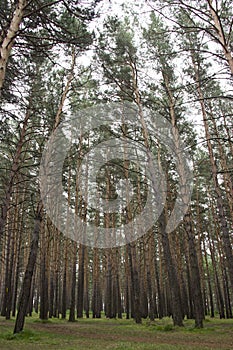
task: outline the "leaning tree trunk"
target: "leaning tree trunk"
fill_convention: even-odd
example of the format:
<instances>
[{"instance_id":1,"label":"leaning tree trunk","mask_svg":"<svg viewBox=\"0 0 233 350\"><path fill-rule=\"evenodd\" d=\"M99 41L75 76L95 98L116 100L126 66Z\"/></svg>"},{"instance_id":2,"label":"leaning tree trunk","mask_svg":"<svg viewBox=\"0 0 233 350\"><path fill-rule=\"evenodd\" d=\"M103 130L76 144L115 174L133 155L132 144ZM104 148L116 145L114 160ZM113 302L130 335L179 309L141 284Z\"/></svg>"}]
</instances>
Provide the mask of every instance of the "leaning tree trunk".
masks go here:
<instances>
[{"instance_id":1,"label":"leaning tree trunk","mask_svg":"<svg viewBox=\"0 0 233 350\"><path fill-rule=\"evenodd\" d=\"M2 43L0 47L0 97L1 95L3 86L5 78L6 72L7 63L11 52L11 50L14 44L15 38L19 30L20 24L22 22L24 14L25 9L27 5L28 1L24 0L18 0L17 6L13 16L9 27L5 37L3 38Z\"/></svg>"},{"instance_id":2,"label":"leaning tree trunk","mask_svg":"<svg viewBox=\"0 0 233 350\"><path fill-rule=\"evenodd\" d=\"M231 51L230 42L226 37L224 30L224 28L219 15L218 10L214 8L213 4L213 0L206 0L208 4L210 12L211 15L214 22L214 28L217 34L218 40L222 48L224 55L225 58L230 69L232 76L233 74L233 57Z\"/></svg>"},{"instance_id":3,"label":"leaning tree trunk","mask_svg":"<svg viewBox=\"0 0 233 350\"><path fill-rule=\"evenodd\" d=\"M37 212L35 218L34 229L31 242L30 250L27 267L25 273L20 297L19 302L19 306L15 324L14 333L18 333L22 331L24 326L25 318L29 301L31 289L33 274L36 262L38 249L39 236L41 227L42 219L42 213L41 215L42 207L41 201L38 206Z\"/></svg>"}]
</instances>

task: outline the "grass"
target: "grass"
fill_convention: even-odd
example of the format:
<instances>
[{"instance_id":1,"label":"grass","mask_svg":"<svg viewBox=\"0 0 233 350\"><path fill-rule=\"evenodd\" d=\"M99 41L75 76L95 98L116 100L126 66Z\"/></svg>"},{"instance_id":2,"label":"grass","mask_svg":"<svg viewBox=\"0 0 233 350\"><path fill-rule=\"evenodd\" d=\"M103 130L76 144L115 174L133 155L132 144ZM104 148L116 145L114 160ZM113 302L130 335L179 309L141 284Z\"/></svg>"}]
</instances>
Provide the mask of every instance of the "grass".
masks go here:
<instances>
[{"instance_id":1,"label":"grass","mask_svg":"<svg viewBox=\"0 0 233 350\"><path fill-rule=\"evenodd\" d=\"M74 323L70 323L66 320L50 319L48 322L40 321L36 315L26 319L25 329L21 334L13 335L14 319L7 321L2 317L0 317L0 350L11 350L15 349L20 350L48 350L52 349L59 350L85 350L83 349L104 350L110 349L119 350L206 350L220 349L225 350L229 350L233 348L233 320L223 320L206 318L204 329L194 329L194 321L185 320L185 327L179 328L173 327L172 320L168 318L151 322L148 320L143 320L143 325L136 325L133 320L119 319L109 320L104 318L100 319L80 319Z\"/></svg>"}]
</instances>

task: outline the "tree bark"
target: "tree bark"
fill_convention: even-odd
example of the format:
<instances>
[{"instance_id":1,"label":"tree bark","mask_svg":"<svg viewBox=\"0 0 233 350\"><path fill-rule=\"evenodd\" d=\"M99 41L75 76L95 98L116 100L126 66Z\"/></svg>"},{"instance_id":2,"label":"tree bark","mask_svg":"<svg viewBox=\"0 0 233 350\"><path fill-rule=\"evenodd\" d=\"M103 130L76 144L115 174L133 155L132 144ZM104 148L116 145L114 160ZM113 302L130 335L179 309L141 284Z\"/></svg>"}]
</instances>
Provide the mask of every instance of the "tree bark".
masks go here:
<instances>
[{"instance_id":1,"label":"tree bark","mask_svg":"<svg viewBox=\"0 0 233 350\"><path fill-rule=\"evenodd\" d=\"M75 296L76 288L76 273L77 255L77 244L78 243L74 242L73 260L72 273L71 290L71 301L69 318L69 322L75 322L75 300L76 294Z\"/></svg>"},{"instance_id":2,"label":"tree bark","mask_svg":"<svg viewBox=\"0 0 233 350\"><path fill-rule=\"evenodd\" d=\"M84 270L85 250L85 246L81 244L79 245L78 258L79 258L78 263L78 285L77 304L77 316L78 318L82 318L83 317L84 301Z\"/></svg>"},{"instance_id":3,"label":"tree bark","mask_svg":"<svg viewBox=\"0 0 233 350\"><path fill-rule=\"evenodd\" d=\"M28 1L24 0L18 0L17 6L11 21L9 28L0 48L0 97L1 95L6 73L6 69L8 60L11 52L11 50L14 44L15 38L19 30L20 24L22 22L26 6L27 6Z\"/></svg>"},{"instance_id":4,"label":"tree bark","mask_svg":"<svg viewBox=\"0 0 233 350\"><path fill-rule=\"evenodd\" d=\"M218 14L218 13L217 9L216 11L212 4L214 2L211 0L206 0L209 6L210 12L214 22L216 31L218 37L224 53L225 58L228 64L232 75L233 75L233 58L231 52L230 45L226 38L221 20Z\"/></svg>"},{"instance_id":5,"label":"tree bark","mask_svg":"<svg viewBox=\"0 0 233 350\"><path fill-rule=\"evenodd\" d=\"M204 313L203 306L203 299L201 289L201 283L199 267L194 236L192 228L192 220L190 216L190 212L188 212L185 216L184 220L185 222L185 227L187 235L189 250L189 255L191 274L191 279L192 293L194 305L194 309L195 325L196 328L203 328Z\"/></svg>"},{"instance_id":6,"label":"tree bark","mask_svg":"<svg viewBox=\"0 0 233 350\"><path fill-rule=\"evenodd\" d=\"M181 300L180 287L178 281L177 272L175 268L171 253L169 240L166 231L166 220L165 215L163 211L158 221L162 244L163 248L164 258L166 265L168 276L170 290L171 296L171 300L172 314L174 326L183 326L183 313Z\"/></svg>"},{"instance_id":7,"label":"tree bark","mask_svg":"<svg viewBox=\"0 0 233 350\"><path fill-rule=\"evenodd\" d=\"M34 228L32 237L30 250L27 267L25 273L21 293L19 301L19 306L15 324L14 333L18 333L23 330L27 308L30 296L32 281L33 273L35 266L37 257L39 237L41 227L42 219L42 204L40 201L37 211L35 219Z\"/></svg>"}]
</instances>

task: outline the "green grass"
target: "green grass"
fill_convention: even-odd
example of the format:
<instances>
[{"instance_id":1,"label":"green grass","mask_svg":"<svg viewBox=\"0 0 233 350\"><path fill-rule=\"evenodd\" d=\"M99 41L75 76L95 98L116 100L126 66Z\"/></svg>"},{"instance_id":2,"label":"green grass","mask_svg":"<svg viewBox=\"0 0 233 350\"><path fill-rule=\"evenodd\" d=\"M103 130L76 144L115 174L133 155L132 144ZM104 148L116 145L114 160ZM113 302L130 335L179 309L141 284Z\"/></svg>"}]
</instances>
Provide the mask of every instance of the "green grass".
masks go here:
<instances>
[{"instance_id":1,"label":"green grass","mask_svg":"<svg viewBox=\"0 0 233 350\"><path fill-rule=\"evenodd\" d=\"M210 350L217 349L228 350L232 349L233 339L233 320L223 320L206 318L204 329L194 329L194 321L190 320L185 320L185 327L173 327L172 320L168 318L151 322L148 320L143 320L143 325L136 325L133 320L120 319L108 320L104 318L100 319L80 319L74 323L70 323L66 320L56 319L52 319L47 322L39 320L36 314L26 319L25 329L21 334L13 335L14 319L7 321L2 317L0 317L0 350L11 350L15 349L20 350L49 350L53 349L58 350L82 350L86 349L101 350L113 349L118 350L185 350Z\"/></svg>"}]
</instances>

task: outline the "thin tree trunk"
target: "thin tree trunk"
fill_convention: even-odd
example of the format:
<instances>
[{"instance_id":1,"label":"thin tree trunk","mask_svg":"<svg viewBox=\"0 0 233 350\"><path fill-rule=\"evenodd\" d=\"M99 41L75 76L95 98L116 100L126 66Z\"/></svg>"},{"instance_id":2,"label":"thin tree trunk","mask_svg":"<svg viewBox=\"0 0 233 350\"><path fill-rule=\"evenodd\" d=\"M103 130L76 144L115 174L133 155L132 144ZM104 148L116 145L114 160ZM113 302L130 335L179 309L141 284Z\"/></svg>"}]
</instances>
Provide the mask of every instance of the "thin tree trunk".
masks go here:
<instances>
[{"instance_id":1,"label":"thin tree trunk","mask_svg":"<svg viewBox=\"0 0 233 350\"><path fill-rule=\"evenodd\" d=\"M205 245L205 240L203 240L204 247L204 251L205 261L207 277L209 293L210 303L210 317L213 318L214 318L214 307L213 296L211 280L210 271L209 266L208 257Z\"/></svg>"},{"instance_id":2,"label":"thin tree trunk","mask_svg":"<svg viewBox=\"0 0 233 350\"><path fill-rule=\"evenodd\" d=\"M48 280L47 259L48 259L47 252L47 231L46 227L47 225L47 221L46 219L46 224L41 234L41 241L40 248L41 252L40 257L41 255L40 266L40 316L39 316L41 320L47 320L48 318L48 296L49 298L48 291Z\"/></svg>"},{"instance_id":3,"label":"thin tree trunk","mask_svg":"<svg viewBox=\"0 0 233 350\"><path fill-rule=\"evenodd\" d=\"M78 258L79 256L78 265L78 285L77 304L77 316L78 318L82 318L83 317L84 301L84 269L85 251L85 246L81 244L79 245Z\"/></svg>"},{"instance_id":4,"label":"thin tree trunk","mask_svg":"<svg viewBox=\"0 0 233 350\"><path fill-rule=\"evenodd\" d=\"M100 278L100 267L99 254L99 250L96 248L94 248L93 257L93 289L92 304L93 318L100 318L101 316L101 297Z\"/></svg>"},{"instance_id":5,"label":"thin tree trunk","mask_svg":"<svg viewBox=\"0 0 233 350\"><path fill-rule=\"evenodd\" d=\"M224 53L225 58L228 64L232 75L233 75L233 57L231 53L230 42L226 37L224 31L222 23L217 10L213 7L213 1L211 0L206 0L209 6L210 12L213 19L215 25L215 29Z\"/></svg>"},{"instance_id":6,"label":"thin tree trunk","mask_svg":"<svg viewBox=\"0 0 233 350\"><path fill-rule=\"evenodd\" d=\"M89 280L88 263L88 248L87 246L85 250L84 263L84 309L86 316L86 318L89 318Z\"/></svg>"},{"instance_id":7,"label":"thin tree trunk","mask_svg":"<svg viewBox=\"0 0 233 350\"><path fill-rule=\"evenodd\" d=\"M218 271L217 270L217 266L215 254L215 248L214 239L211 240L209 231L207 233L208 235L209 247L211 255L212 263L215 278L215 282L217 301L219 314L221 319L225 318L224 303L221 288L218 275L219 275ZM213 211L213 208L212 209Z\"/></svg>"},{"instance_id":8,"label":"thin tree trunk","mask_svg":"<svg viewBox=\"0 0 233 350\"><path fill-rule=\"evenodd\" d=\"M76 288L76 273L77 255L77 243L75 242L74 241L73 259L72 274L71 297L71 301L69 318L69 322L75 322L75 306Z\"/></svg>"}]
</instances>

